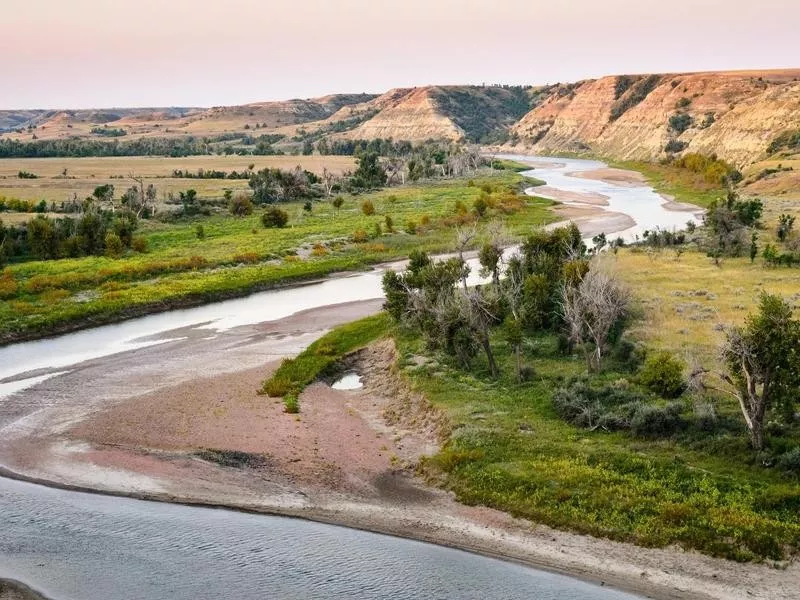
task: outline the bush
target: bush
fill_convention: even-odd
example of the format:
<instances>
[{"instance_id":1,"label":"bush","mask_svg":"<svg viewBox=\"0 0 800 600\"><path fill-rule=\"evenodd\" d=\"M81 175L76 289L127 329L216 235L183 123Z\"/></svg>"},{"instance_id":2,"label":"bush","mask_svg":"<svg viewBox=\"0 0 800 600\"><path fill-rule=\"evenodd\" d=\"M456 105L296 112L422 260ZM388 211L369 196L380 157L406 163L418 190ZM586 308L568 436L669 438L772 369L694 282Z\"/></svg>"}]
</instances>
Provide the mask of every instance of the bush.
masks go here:
<instances>
[{"instance_id":1,"label":"bush","mask_svg":"<svg viewBox=\"0 0 800 600\"><path fill-rule=\"evenodd\" d=\"M417 225L415 221L410 219L406 221L405 229L406 233L413 235L417 234Z\"/></svg>"},{"instance_id":2,"label":"bush","mask_svg":"<svg viewBox=\"0 0 800 600\"><path fill-rule=\"evenodd\" d=\"M673 115L669 119L669 128L679 135L683 133L693 125L693 119L688 113L678 113Z\"/></svg>"},{"instance_id":3,"label":"bush","mask_svg":"<svg viewBox=\"0 0 800 600\"><path fill-rule=\"evenodd\" d=\"M384 222L386 233L392 233L394 230L394 223L392 217L386 214Z\"/></svg>"},{"instance_id":4,"label":"bush","mask_svg":"<svg viewBox=\"0 0 800 600\"><path fill-rule=\"evenodd\" d=\"M682 394L686 386L684 375L685 364L668 352L657 352L646 359L638 377L639 382L653 392L665 398L676 398Z\"/></svg>"},{"instance_id":5,"label":"bush","mask_svg":"<svg viewBox=\"0 0 800 600\"><path fill-rule=\"evenodd\" d=\"M636 410L630 424L631 431L635 436L645 438L656 438L669 437L685 429L687 425L686 421L680 415L682 407L680 403L674 402L665 406L643 405Z\"/></svg>"},{"instance_id":6,"label":"bush","mask_svg":"<svg viewBox=\"0 0 800 600\"><path fill-rule=\"evenodd\" d=\"M567 386L558 389L552 399L553 407L562 418L573 425L589 429L620 430L628 429L634 415L646 398L642 393L620 382L613 385L607 385L595 388L584 378L572 380Z\"/></svg>"},{"instance_id":7,"label":"bush","mask_svg":"<svg viewBox=\"0 0 800 600\"><path fill-rule=\"evenodd\" d=\"M291 414L296 414L300 412L298 396L295 394L291 393L284 396L284 412Z\"/></svg>"},{"instance_id":8,"label":"bush","mask_svg":"<svg viewBox=\"0 0 800 600\"><path fill-rule=\"evenodd\" d=\"M201 240L205 238L205 232L204 228L202 224L197 224L194 229L196 237Z\"/></svg>"},{"instance_id":9,"label":"bush","mask_svg":"<svg viewBox=\"0 0 800 600\"><path fill-rule=\"evenodd\" d=\"M262 225L266 228L282 228L289 222L289 216L287 212L273 206L268 209L261 217Z\"/></svg>"},{"instance_id":10,"label":"bush","mask_svg":"<svg viewBox=\"0 0 800 600\"><path fill-rule=\"evenodd\" d=\"M229 202L229 210L232 215L239 217L246 216L252 214L254 206L252 201L248 195L243 193L239 193Z\"/></svg>"},{"instance_id":11,"label":"bush","mask_svg":"<svg viewBox=\"0 0 800 600\"><path fill-rule=\"evenodd\" d=\"M132 240L132 247L135 252L140 253L146 253L148 249L148 243L146 239L142 237L134 237Z\"/></svg>"},{"instance_id":12,"label":"bush","mask_svg":"<svg viewBox=\"0 0 800 600\"><path fill-rule=\"evenodd\" d=\"M117 258L121 256L124 249L123 243L118 234L112 232L105 235L105 254L110 257Z\"/></svg>"},{"instance_id":13,"label":"bush","mask_svg":"<svg viewBox=\"0 0 800 600\"><path fill-rule=\"evenodd\" d=\"M363 214L367 216L371 216L375 214L375 208L373 204L370 200L365 200L362 204L361 209Z\"/></svg>"},{"instance_id":14,"label":"bush","mask_svg":"<svg viewBox=\"0 0 800 600\"><path fill-rule=\"evenodd\" d=\"M480 217L484 216L488 208L488 204L486 200L481 196L476 198L473 204L473 208L475 213Z\"/></svg>"},{"instance_id":15,"label":"bush","mask_svg":"<svg viewBox=\"0 0 800 600\"><path fill-rule=\"evenodd\" d=\"M787 452L779 456L777 462L777 466L782 470L795 475L800 475L800 445Z\"/></svg>"},{"instance_id":16,"label":"bush","mask_svg":"<svg viewBox=\"0 0 800 600\"><path fill-rule=\"evenodd\" d=\"M359 229L354 232L352 236L352 241L355 243L364 243L368 241L369 237L366 231L362 229Z\"/></svg>"}]
</instances>

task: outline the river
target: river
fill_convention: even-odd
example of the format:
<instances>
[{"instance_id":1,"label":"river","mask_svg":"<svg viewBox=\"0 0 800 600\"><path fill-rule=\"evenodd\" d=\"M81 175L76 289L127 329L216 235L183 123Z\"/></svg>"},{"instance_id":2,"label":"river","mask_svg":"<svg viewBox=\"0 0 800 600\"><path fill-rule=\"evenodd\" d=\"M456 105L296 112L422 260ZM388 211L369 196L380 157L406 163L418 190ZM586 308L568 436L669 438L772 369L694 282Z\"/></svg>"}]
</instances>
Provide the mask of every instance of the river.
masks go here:
<instances>
[{"instance_id":1,"label":"river","mask_svg":"<svg viewBox=\"0 0 800 600\"><path fill-rule=\"evenodd\" d=\"M438 546L299 520L99 496L0 479L0 513L3 517L0 539L0 577L18 579L58 600L185 598L455 598L620 599L632 596L562 576ZM108 359L118 374L126 372L126 357L136 355L138 373L181 372L176 348L202 348L187 362L210 371L236 362L262 360L260 355L238 337L221 353L215 339L262 323L274 321L309 309L380 298L383 268L369 272L151 316L0 349L0 438L25 433L19 423L28 425L58 404L79 404L92 393L85 383L110 371L102 360ZM608 210L628 214L636 225L616 234L632 239L646 229L680 227L688 216L665 209L664 200L648 187L624 187L568 175L601 167L602 163L564 159L523 159L540 166L529 174L563 190L608 195ZM56 380L68 382L48 397L48 385ZM76 371L85 371L72 388L68 383ZM16 404L18 397L31 400Z\"/></svg>"}]
</instances>

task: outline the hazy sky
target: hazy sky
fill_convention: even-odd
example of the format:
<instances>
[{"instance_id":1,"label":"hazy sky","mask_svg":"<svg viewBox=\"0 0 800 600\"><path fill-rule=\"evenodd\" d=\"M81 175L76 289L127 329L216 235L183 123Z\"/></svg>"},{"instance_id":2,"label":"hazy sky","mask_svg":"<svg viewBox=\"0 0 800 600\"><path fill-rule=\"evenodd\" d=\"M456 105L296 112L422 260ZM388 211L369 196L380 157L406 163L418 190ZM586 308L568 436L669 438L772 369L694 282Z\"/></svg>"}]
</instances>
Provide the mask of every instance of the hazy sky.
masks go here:
<instances>
[{"instance_id":1,"label":"hazy sky","mask_svg":"<svg viewBox=\"0 0 800 600\"><path fill-rule=\"evenodd\" d=\"M0 0L0 108L59 108L180 105L205 106L322 95L333 92L381 92L390 88L435 83L549 83L622 73L755 68L800 67L800 0L549 0L105 0Z\"/></svg>"}]
</instances>

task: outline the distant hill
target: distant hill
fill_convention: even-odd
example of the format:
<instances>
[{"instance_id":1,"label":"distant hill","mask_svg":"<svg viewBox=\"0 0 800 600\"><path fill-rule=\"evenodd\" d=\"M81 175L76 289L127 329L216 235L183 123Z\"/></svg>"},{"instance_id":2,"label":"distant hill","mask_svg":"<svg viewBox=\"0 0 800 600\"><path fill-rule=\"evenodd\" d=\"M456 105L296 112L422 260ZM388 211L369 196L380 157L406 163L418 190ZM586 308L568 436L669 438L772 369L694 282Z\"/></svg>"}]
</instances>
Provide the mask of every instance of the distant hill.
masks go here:
<instances>
[{"instance_id":1,"label":"distant hill","mask_svg":"<svg viewBox=\"0 0 800 600\"><path fill-rule=\"evenodd\" d=\"M713 153L741 167L763 159L783 145L775 140L800 140L800 69L791 70L622 75L548 86L432 86L393 89L381 95L361 94L334 94L324 97L209 108L165 108L41 111L34 110L0 111L0 139L34 140L169 137L212 138L235 141L269 134L270 142L290 152L326 139L460 140L535 153L590 152L615 158L653 160L672 154L691 152Z\"/></svg>"}]
</instances>

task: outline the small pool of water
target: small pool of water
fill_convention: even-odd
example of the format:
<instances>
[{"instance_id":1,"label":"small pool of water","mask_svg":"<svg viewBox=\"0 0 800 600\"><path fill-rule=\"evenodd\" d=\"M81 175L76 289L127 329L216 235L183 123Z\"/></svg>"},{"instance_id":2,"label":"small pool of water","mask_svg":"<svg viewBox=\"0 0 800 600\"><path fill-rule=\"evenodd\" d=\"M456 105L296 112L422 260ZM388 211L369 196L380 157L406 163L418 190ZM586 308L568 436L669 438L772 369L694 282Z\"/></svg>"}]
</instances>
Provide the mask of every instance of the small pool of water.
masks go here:
<instances>
[{"instance_id":1,"label":"small pool of water","mask_svg":"<svg viewBox=\"0 0 800 600\"><path fill-rule=\"evenodd\" d=\"M357 373L353 372L349 372L337 380L332 386L333 389L340 390L355 390L363 388L363 384L361 380L361 376Z\"/></svg>"}]
</instances>

